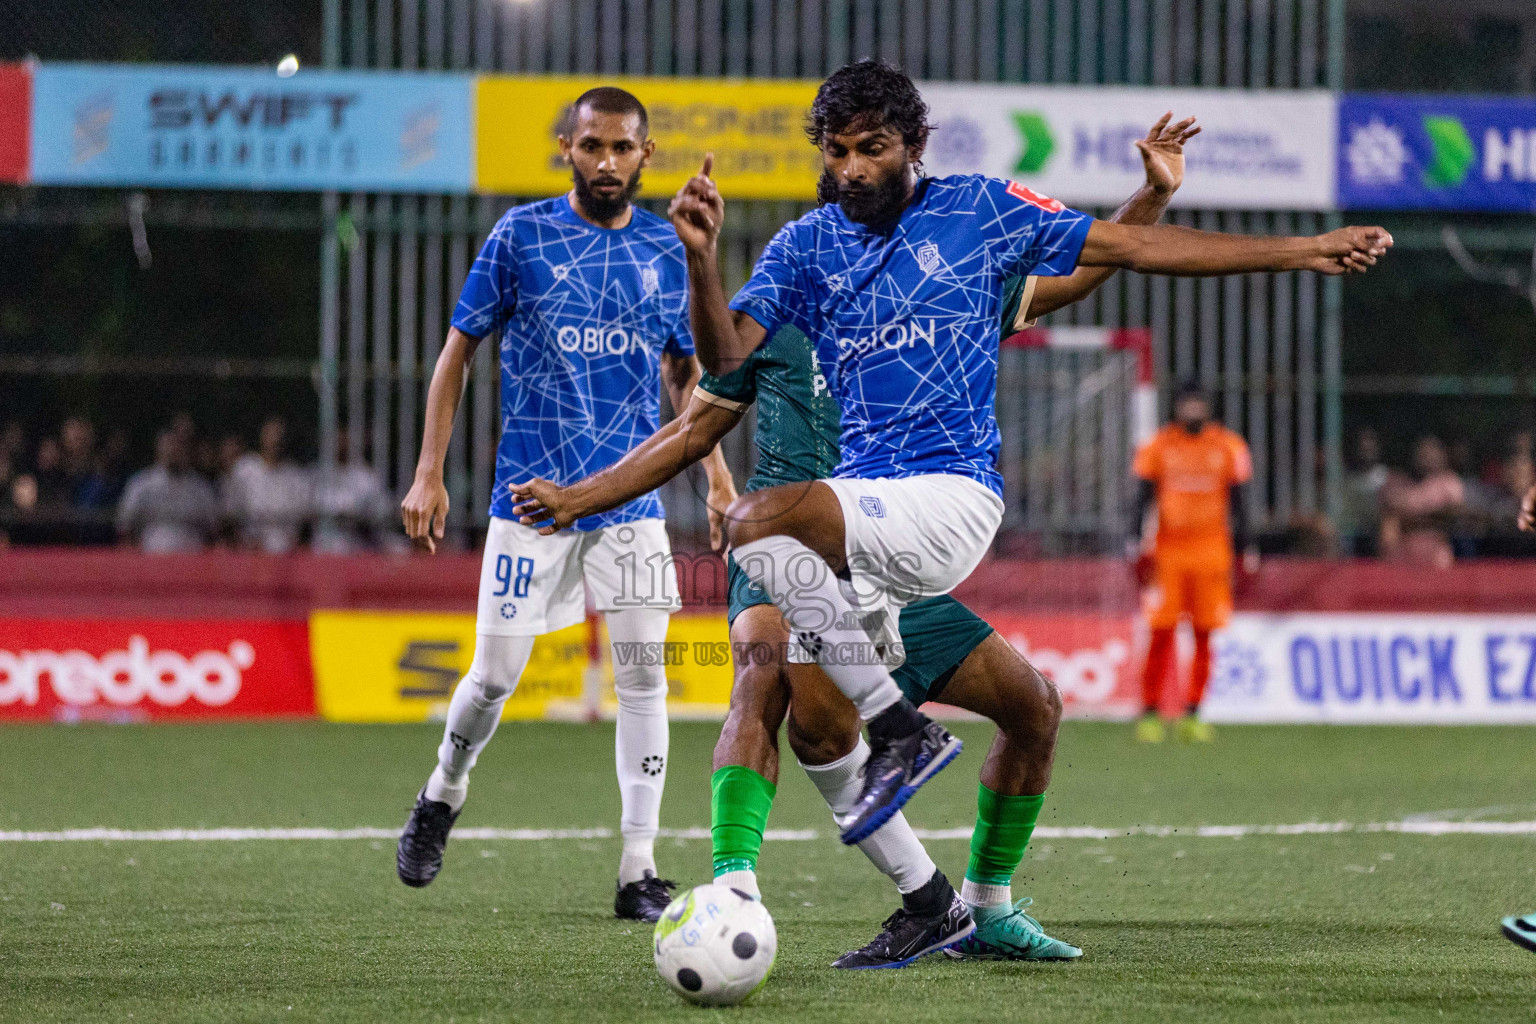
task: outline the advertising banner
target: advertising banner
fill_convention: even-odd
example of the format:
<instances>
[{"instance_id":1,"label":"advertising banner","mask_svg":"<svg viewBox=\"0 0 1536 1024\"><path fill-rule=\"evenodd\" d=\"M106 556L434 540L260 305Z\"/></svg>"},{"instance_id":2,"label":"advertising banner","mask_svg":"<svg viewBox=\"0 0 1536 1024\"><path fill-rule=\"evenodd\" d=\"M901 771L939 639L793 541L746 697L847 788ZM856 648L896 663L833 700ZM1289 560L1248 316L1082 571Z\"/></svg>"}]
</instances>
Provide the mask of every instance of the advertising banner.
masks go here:
<instances>
[{"instance_id":1,"label":"advertising banner","mask_svg":"<svg viewBox=\"0 0 1536 1024\"><path fill-rule=\"evenodd\" d=\"M670 196L697 172L707 151L715 153L714 177L725 195L733 198L812 199L821 167L820 155L805 138L803 123L819 83L806 81L677 79L604 77L601 82L630 90L647 107L656 153L642 177L642 195ZM485 76L476 84L476 191L520 195L556 195L570 189L571 173L561 160L556 137L568 108L579 95L599 82L592 77L524 76Z\"/></svg>"},{"instance_id":2,"label":"advertising banner","mask_svg":"<svg viewBox=\"0 0 1536 1024\"><path fill-rule=\"evenodd\" d=\"M315 611L310 621L318 709L327 720L353 722L418 722L443 718L454 686L471 665L475 640L475 615L351 611ZM506 720L573 717L613 710L611 662L592 666L587 655L591 639L586 623L537 638L529 664L502 715ZM665 645L658 649L626 649L617 655L665 664L669 685L669 709L673 715L723 715L729 696L732 674L724 616L674 615ZM597 639L606 653L608 638L600 633Z\"/></svg>"},{"instance_id":3,"label":"advertising banner","mask_svg":"<svg viewBox=\"0 0 1536 1024\"><path fill-rule=\"evenodd\" d=\"M0 64L0 182L17 183L26 181L29 167L31 100L31 68L24 64Z\"/></svg>"},{"instance_id":4,"label":"advertising banner","mask_svg":"<svg viewBox=\"0 0 1536 1024\"><path fill-rule=\"evenodd\" d=\"M1066 716L1085 718L1129 718L1141 709L1139 665L1135 655L1134 621L1128 617L1081 615L1030 615L992 614L986 618L1007 641L1058 687Z\"/></svg>"},{"instance_id":5,"label":"advertising banner","mask_svg":"<svg viewBox=\"0 0 1536 1024\"><path fill-rule=\"evenodd\" d=\"M33 80L31 179L40 184L280 189L468 192L471 186L470 75L303 71L284 79L269 71L157 65L126 66L50 64L37 67Z\"/></svg>"},{"instance_id":6,"label":"advertising banner","mask_svg":"<svg viewBox=\"0 0 1536 1024\"><path fill-rule=\"evenodd\" d=\"M1333 210L1335 201L1336 96L1322 91L1257 91L1104 87L1055 87L935 83L920 83L936 127L923 161L929 174L979 173L1020 181L1035 190L1075 206L1117 206L1144 182L1143 164L1134 144L1162 114L1171 110L1176 120L1196 115L1204 130L1186 149L1187 176L1173 203L1177 208Z\"/></svg>"},{"instance_id":7,"label":"advertising banner","mask_svg":"<svg viewBox=\"0 0 1536 1024\"><path fill-rule=\"evenodd\" d=\"M1451 724L1536 722L1536 616L1352 614L1238 614L1215 642L1216 665L1204 707L1208 719L1223 722L1398 723Z\"/></svg>"},{"instance_id":8,"label":"advertising banner","mask_svg":"<svg viewBox=\"0 0 1536 1024\"><path fill-rule=\"evenodd\" d=\"M314 690L310 668L308 628L304 622L241 620L6 620L0 620L0 720L99 720L120 721L185 718L238 718L268 716L305 716L314 714Z\"/></svg>"},{"instance_id":9,"label":"advertising banner","mask_svg":"<svg viewBox=\"0 0 1536 1024\"><path fill-rule=\"evenodd\" d=\"M1441 209L1528 212L1536 210L1536 99L1446 96L1345 95L1340 102L1339 199L1341 207L1359 209Z\"/></svg>"}]
</instances>

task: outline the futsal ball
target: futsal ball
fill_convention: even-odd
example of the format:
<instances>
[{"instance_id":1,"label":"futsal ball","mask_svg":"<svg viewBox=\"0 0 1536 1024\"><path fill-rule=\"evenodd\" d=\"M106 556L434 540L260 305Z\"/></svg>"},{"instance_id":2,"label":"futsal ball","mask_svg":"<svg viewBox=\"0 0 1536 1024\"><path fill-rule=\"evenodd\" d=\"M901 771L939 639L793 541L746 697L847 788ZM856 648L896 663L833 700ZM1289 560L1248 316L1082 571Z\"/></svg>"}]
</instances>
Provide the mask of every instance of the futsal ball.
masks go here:
<instances>
[{"instance_id":1,"label":"futsal ball","mask_svg":"<svg viewBox=\"0 0 1536 1024\"><path fill-rule=\"evenodd\" d=\"M766 982L776 955L776 931L772 918L762 903L733 888L711 884L699 886L673 899L656 924L654 935L654 960L661 977L686 1000L704 1006L725 1006L743 1002Z\"/></svg>"}]
</instances>

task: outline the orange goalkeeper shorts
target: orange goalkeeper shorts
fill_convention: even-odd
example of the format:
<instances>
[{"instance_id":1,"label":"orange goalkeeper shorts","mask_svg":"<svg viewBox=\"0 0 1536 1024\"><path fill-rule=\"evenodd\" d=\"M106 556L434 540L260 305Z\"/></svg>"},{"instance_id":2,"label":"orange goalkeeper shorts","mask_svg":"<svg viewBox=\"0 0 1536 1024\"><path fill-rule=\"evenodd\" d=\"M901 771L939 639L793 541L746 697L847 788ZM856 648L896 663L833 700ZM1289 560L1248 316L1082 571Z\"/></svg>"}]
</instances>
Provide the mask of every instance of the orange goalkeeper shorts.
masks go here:
<instances>
[{"instance_id":1,"label":"orange goalkeeper shorts","mask_svg":"<svg viewBox=\"0 0 1536 1024\"><path fill-rule=\"evenodd\" d=\"M1233 593L1230 566L1225 559L1213 562L1208 559L1172 558L1159 556L1156 563L1156 583L1147 594L1146 609L1149 625L1153 629L1175 629L1181 618L1188 617L1196 630L1216 630L1228 625L1232 611Z\"/></svg>"}]
</instances>

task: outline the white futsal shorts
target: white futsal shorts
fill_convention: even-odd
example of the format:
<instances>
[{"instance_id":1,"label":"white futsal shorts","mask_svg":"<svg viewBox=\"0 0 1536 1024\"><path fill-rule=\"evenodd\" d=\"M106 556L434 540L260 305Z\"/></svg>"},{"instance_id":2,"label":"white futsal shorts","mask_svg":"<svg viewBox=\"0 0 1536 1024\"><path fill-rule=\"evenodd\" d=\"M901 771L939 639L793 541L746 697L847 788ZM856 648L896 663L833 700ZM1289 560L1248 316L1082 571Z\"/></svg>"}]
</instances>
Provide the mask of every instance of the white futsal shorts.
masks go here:
<instances>
[{"instance_id":1,"label":"white futsal shorts","mask_svg":"<svg viewBox=\"0 0 1536 1024\"><path fill-rule=\"evenodd\" d=\"M583 582L591 588L596 609L605 612L647 607L672 612L681 607L675 568L662 519L645 519L590 531L567 530L548 536L512 520L491 518L480 577L477 633L507 636L537 636L581 623L587 614Z\"/></svg>"},{"instance_id":2,"label":"white futsal shorts","mask_svg":"<svg viewBox=\"0 0 1536 1024\"><path fill-rule=\"evenodd\" d=\"M900 608L917 600L947 593L964 581L984 557L1002 521L1004 503L993 491L969 477L947 474L929 474L896 479L829 479L822 481L837 494L843 512L849 580L861 608L872 610L883 606L893 616Z\"/></svg>"}]
</instances>

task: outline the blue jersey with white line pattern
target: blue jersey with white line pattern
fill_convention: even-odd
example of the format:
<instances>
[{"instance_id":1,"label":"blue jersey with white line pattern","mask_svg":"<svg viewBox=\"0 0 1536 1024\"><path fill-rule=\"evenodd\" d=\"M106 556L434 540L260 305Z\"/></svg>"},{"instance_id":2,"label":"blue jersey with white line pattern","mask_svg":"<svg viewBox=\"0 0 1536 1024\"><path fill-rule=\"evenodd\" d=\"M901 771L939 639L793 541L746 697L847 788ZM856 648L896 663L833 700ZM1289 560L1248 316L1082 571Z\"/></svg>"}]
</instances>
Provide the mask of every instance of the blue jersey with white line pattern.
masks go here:
<instances>
[{"instance_id":1,"label":"blue jersey with white line pattern","mask_svg":"<svg viewBox=\"0 0 1536 1024\"><path fill-rule=\"evenodd\" d=\"M1002 482L996 466L1000 440L994 414L1001 304L1006 280L1027 275L1059 276L1072 273L1093 218L1008 181L971 175L921 180L912 201L895 223L872 228L849 221L836 204L827 204L782 228L762 254L748 283L730 302L772 332L790 324L810 337L842 414L840 478L882 478L944 473L969 476L1001 495Z\"/></svg>"},{"instance_id":2,"label":"blue jersey with white line pattern","mask_svg":"<svg viewBox=\"0 0 1536 1024\"><path fill-rule=\"evenodd\" d=\"M563 196L511 209L499 220L472 266L452 318L453 326L474 337L499 336L502 426L490 512L495 517L512 519L509 486L538 475L566 486L613 463L659 428L660 354L692 355L683 247L669 222L637 207L625 229L602 229L580 218ZM573 528L584 531L664 514L659 497L653 492L610 511L579 520Z\"/></svg>"}]
</instances>

